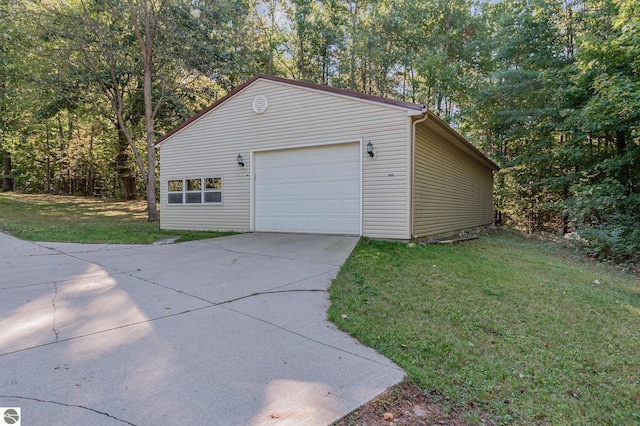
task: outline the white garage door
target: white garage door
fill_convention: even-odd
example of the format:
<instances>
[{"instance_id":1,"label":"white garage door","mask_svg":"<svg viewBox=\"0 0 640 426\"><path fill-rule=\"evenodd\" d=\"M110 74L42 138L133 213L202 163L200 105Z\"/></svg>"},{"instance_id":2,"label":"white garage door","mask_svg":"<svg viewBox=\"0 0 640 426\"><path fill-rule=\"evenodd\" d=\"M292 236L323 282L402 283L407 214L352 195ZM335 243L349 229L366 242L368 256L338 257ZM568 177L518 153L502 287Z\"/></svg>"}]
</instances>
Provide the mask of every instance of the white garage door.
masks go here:
<instances>
[{"instance_id":1,"label":"white garage door","mask_svg":"<svg viewBox=\"0 0 640 426\"><path fill-rule=\"evenodd\" d=\"M263 152L256 153L254 158L255 194L254 214L256 231L343 234L360 234L360 143L343 144Z\"/></svg>"}]
</instances>

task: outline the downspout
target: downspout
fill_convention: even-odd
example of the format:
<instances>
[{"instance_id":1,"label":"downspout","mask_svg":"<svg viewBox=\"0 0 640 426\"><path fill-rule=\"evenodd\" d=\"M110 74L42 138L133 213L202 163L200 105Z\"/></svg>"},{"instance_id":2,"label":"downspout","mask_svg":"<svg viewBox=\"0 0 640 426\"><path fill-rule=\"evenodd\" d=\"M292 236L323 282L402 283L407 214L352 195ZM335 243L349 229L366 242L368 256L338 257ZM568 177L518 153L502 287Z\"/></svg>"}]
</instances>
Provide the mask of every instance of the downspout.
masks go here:
<instances>
[{"instance_id":1,"label":"downspout","mask_svg":"<svg viewBox=\"0 0 640 426\"><path fill-rule=\"evenodd\" d=\"M411 142L411 179L410 198L411 196L410 227L411 239L417 238L417 235L415 233L414 223L415 217L415 182L416 152L416 126L418 123L425 122L428 118L428 110L426 106L422 110L423 117L419 119L413 121L412 125Z\"/></svg>"}]
</instances>

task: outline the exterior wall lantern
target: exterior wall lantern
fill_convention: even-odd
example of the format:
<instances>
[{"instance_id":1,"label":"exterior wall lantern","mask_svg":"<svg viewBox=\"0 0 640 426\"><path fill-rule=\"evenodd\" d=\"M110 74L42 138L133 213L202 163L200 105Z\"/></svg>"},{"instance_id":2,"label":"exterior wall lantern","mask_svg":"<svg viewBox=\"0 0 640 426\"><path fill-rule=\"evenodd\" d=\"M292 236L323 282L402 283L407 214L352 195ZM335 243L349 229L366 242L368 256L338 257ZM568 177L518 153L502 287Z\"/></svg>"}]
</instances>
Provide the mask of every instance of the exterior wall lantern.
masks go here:
<instances>
[{"instance_id":1,"label":"exterior wall lantern","mask_svg":"<svg viewBox=\"0 0 640 426\"><path fill-rule=\"evenodd\" d=\"M369 141L366 146L367 150L367 154L368 153L370 157L374 157L373 146L371 142L372 141Z\"/></svg>"},{"instance_id":2,"label":"exterior wall lantern","mask_svg":"<svg viewBox=\"0 0 640 426\"><path fill-rule=\"evenodd\" d=\"M244 164L243 158L240 153L239 155L238 153L237 160L237 164L242 168L246 167L245 166L245 162Z\"/></svg>"}]
</instances>

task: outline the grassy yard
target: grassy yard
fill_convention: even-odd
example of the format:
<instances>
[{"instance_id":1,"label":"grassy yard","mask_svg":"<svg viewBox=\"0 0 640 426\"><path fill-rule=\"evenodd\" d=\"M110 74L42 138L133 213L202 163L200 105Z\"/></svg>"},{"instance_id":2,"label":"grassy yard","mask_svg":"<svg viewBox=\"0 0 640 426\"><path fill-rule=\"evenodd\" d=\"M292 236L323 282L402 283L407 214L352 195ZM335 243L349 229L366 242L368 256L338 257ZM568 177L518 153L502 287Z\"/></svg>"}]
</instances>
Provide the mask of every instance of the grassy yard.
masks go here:
<instances>
[{"instance_id":1,"label":"grassy yard","mask_svg":"<svg viewBox=\"0 0 640 426\"><path fill-rule=\"evenodd\" d=\"M136 243L147 244L169 236L179 236L179 241L216 237L230 234L215 232L169 231L159 230L159 223L147 223L146 202L140 201L129 201L105 200L88 197L76 197L45 195L34 195L7 193L0 193L0 231L10 234L22 239L33 241L46 241L92 243Z\"/></svg>"},{"instance_id":2,"label":"grassy yard","mask_svg":"<svg viewBox=\"0 0 640 426\"><path fill-rule=\"evenodd\" d=\"M640 279L574 257L564 249L502 231L497 234L455 245L433 245L410 248L405 244L362 239L331 287L330 319L364 343L384 354L406 370L410 381L446 407L460 411L470 423L480 423L482 419L499 424L594 424L640 425Z\"/></svg>"},{"instance_id":3,"label":"grassy yard","mask_svg":"<svg viewBox=\"0 0 640 426\"><path fill-rule=\"evenodd\" d=\"M362 239L331 287L330 319L363 342L389 357L407 371L410 382L433 396L444 407L462 412L468 421L480 423L482 419L499 424L591 424L640 425L640 279L575 257L564 249L505 231L456 245L420 246L411 248L404 244ZM171 234L185 240L220 236L215 232L161 231L157 223L147 223L144 202L105 201L93 198L0 193L0 231L28 240L98 243L149 243Z\"/></svg>"}]
</instances>

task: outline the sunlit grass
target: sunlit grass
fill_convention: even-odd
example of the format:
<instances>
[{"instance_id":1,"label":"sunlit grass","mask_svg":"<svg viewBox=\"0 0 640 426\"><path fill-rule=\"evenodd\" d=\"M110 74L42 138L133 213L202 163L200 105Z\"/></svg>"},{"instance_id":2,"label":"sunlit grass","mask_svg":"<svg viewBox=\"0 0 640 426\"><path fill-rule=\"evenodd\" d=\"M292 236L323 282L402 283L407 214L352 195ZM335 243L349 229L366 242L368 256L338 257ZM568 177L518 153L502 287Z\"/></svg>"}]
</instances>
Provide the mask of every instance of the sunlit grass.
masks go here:
<instances>
[{"instance_id":1,"label":"sunlit grass","mask_svg":"<svg viewBox=\"0 0 640 426\"><path fill-rule=\"evenodd\" d=\"M640 282L637 278L580 259L548 243L532 241L510 233L501 233L456 245L433 245L410 248L405 244L362 240L331 287L330 318L340 327L387 356L406 370L411 381L449 407L464 412L468 421L477 422L483 419L500 424L640 424Z\"/></svg>"},{"instance_id":2,"label":"sunlit grass","mask_svg":"<svg viewBox=\"0 0 640 426\"><path fill-rule=\"evenodd\" d=\"M147 244L171 236L179 237L178 241L184 241L214 237L231 234L211 231L204 232L188 231L172 231L160 230L158 222L151 223L147 221L146 201L130 201L108 200L89 197L78 197L5 193L0 193L0 231L8 233L22 239L33 241L45 241L91 243L136 243Z\"/></svg>"}]
</instances>

